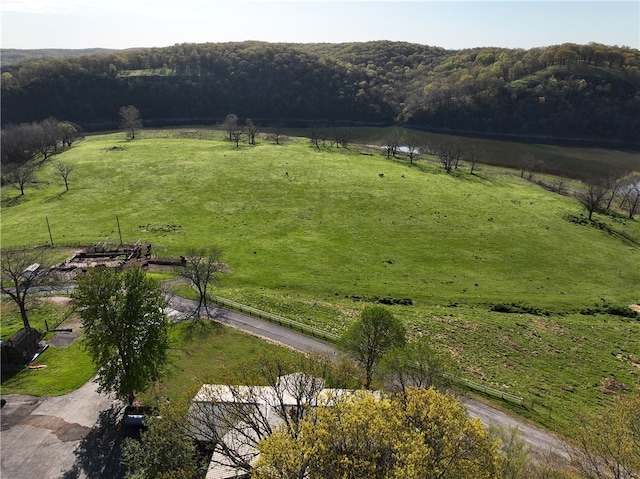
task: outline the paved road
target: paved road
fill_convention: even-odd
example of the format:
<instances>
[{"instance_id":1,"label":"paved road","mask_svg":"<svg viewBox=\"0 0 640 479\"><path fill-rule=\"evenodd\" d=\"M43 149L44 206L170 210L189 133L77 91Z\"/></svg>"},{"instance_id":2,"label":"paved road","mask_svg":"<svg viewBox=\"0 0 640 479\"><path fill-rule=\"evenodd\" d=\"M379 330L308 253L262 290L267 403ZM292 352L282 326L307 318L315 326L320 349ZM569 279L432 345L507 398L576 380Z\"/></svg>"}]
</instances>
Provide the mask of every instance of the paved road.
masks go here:
<instances>
[{"instance_id":1,"label":"paved road","mask_svg":"<svg viewBox=\"0 0 640 479\"><path fill-rule=\"evenodd\" d=\"M517 426L529 448L540 458L547 458L551 455L560 460L569 460L568 444L550 433L511 416L479 401L463 397L469 416L478 418L486 425L495 425L508 429ZM227 325L250 333L265 339L300 351L309 352L316 351L331 354L336 354L335 346L318 339L312 338L290 329L270 322L231 311L219 309L220 315L217 319ZM170 300L170 308L183 312L195 311L196 302L173 296Z\"/></svg>"},{"instance_id":2,"label":"paved road","mask_svg":"<svg viewBox=\"0 0 640 479\"><path fill-rule=\"evenodd\" d=\"M123 439L132 432L119 426L122 405L108 396L97 394L95 383L89 382L77 390L64 396L46 398L18 395L5 395L6 404L1 410L0 475L1 479L28 479L36 477L40 479L76 479L123 478L123 469L118 460ZM281 326L231 311L220 310L220 315L217 319L224 324L250 333L261 338L304 352L318 351L327 354L336 354L333 345ZM545 431L527 424L477 401L465 399L469 414L480 419L486 424L495 424L507 427L518 426L533 452L546 457L550 452L561 458L567 458L566 446L562 441ZM170 307L175 315L195 310L195 302L175 297L170 299Z\"/></svg>"},{"instance_id":3,"label":"paved road","mask_svg":"<svg viewBox=\"0 0 640 479\"><path fill-rule=\"evenodd\" d=\"M287 347L298 351L307 352L319 352L325 354L335 354L335 348L333 345L312 337L307 336L283 326L236 312L220 308L216 308L215 315L215 319L225 325L244 331L261 338ZM174 296L169 298L169 308L177 311L181 313L189 313L195 310L197 302L180 297ZM181 317L177 315L177 320Z\"/></svg>"}]
</instances>

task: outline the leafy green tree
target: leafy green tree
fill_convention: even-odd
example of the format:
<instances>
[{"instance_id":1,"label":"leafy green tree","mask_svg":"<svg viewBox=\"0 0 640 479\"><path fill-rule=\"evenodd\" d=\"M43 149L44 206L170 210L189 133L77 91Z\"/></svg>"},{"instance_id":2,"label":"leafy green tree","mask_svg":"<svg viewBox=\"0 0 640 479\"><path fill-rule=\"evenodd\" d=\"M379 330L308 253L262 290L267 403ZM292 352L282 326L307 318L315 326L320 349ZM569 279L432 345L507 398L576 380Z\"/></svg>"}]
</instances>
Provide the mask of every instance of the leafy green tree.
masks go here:
<instances>
[{"instance_id":1,"label":"leafy green tree","mask_svg":"<svg viewBox=\"0 0 640 479\"><path fill-rule=\"evenodd\" d=\"M127 137L131 139L135 139L135 131L143 127L143 123L140 114L139 110L133 106L129 105L130 106L122 106L119 111L121 122L121 128L127 132Z\"/></svg>"},{"instance_id":2,"label":"leafy green tree","mask_svg":"<svg viewBox=\"0 0 640 479\"><path fill-rule=\"evenodd\" d=\"M124 443L122 461L127 467L126 479L198 479L202 477L206 466L200 459L194 443L185 430L186 419L184 411L171 411L168 406L162 410L160 416L151 418L146 422L147 430L142 433L139 441L132 438L127 438Z\"/></svg>"},{"instance_id":3,"label":"leafy green tree","mask_svg":"<svg viewBox=\"0 0 640 479\"><path fill-rule=\"evenodd\" d=\"M168 332L169 322L163 311L166 304L156 280L146 277L144 271L138 269L124 270L100 267L91 270L79 277L74 295L74 300L82 321L86 348L98 369L97 380L100 392L112 392L120 399L125 399L132 405L136 393L146 390L161 374L166 361L169 344Z\"/></svg>"},{"instance_id":4,"label":"leafy green tree","mask_svg":"<svg viewBox=\"0 0 640 479\"><path fill-rule=\"evenodd\" d=\"M501 478L502 459L499 449L499 441L493 440L480 421L467 417L464 405L452 395L439 393L433 389L412 388L407 391L406 401L396 398L380 398L375 394L363 391L335 398L330 402L313 410L302 420L296 437L282 427L259 444L260 456L252 474L256 479L304 478L315 479L339 477L345 479L395 478L415 479L429 477L452 479L474 478L483 479Z\"/></svg>"},{"instance_id":5,"label":"leafy green tree","mask_svg":"<svg viewBox=\"0 0 640 479\"><path fill-rule=\"evenodd\" d=\"M364 386L367 390L371 385L374 370L386 352L395 347L404 345L406 341L406 330L401 322L387 309L381 306L368 306L363 309L360 319L352 324L350 328L342 335L337 346L349 357L364 368L365 374L365 381Z\"/></svg>"},{"instance_id":6,"label":"leafy green tree","mask_svg":"<svg viewBox=\"0 0 640 479\"><path fill-rule=\"evenodd\" d=\"M380 365L380 369L386 384L392 390L398 389L403 395L411 387L420 387L425 388L434 387L438 388L448 384L446 377L442 375L447 363L450 359L447 355L438 352L431 347L427 337L422 337L403 346L391 349L383 358Z\"/></svg>"},{"instance_id":7,"label":"leafy green tree","mask_svg":"<svg viewBox=\"0 0 640 479\"><path fill-rule=\"evenodd\" d=\"M534 466L528 461L530 449L527 445L522 434L517 427L507 428L491 425L489 429L491 436L499 440L501 444L500 448L503 456L503 470L502 477L505 479L518 479L526 477L532 479L537 476L531 475L524 475L523 472L529 468L529 474Z\"/></svg>"},{"instance_id":8,"label":"leafy green tree","mask_svg":"<svg viewBox=\"0 0 640 479\"><path fill-rule=\"evenodd\" d=\"M83 132L82 128L78 125L71 122L65 121L61 121L59 124L60 135L63 145L64 146L71 147L74 142L79 139L83 137Z\"/></svg>"}]
</instances>

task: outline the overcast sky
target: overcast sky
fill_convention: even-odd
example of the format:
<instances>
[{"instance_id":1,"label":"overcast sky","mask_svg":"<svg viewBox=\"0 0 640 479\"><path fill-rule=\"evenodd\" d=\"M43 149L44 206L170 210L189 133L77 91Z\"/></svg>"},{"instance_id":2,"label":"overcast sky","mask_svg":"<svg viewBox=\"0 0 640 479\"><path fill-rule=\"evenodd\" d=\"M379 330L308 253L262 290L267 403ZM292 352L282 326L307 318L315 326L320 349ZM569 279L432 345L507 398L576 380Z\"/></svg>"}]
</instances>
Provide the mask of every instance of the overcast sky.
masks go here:
<instances>
[{"instance_id":1,"label":"overcast sky","mask_svg":"<svg viewBox=\"0 0 640 479\"><path fill-rule=\"evenodd\" d=\"M453 49L489 46L516 48L529 48L570 42L583 44L591 42L640 48L640 1L485 1L481 0L469 1L339 1L151 0L1 0L1 48L105 48L160 47L186 42L219 42L253 40L273 42L343 42L381 40L405 41Z\"/></svg>"}]
</instances>

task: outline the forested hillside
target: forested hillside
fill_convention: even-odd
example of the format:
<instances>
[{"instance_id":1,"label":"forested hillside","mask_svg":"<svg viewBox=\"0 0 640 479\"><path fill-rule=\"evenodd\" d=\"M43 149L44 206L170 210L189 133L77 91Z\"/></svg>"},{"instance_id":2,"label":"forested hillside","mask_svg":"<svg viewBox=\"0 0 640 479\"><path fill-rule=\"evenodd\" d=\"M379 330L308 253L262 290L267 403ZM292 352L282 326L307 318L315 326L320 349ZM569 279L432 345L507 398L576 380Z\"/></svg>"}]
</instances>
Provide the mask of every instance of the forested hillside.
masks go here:
<instances>
[{"instance_id":1,"label":"forested hillside","mask_svg":"<svg viewBox=\"0 0 640 479\"><path fill-rule=\"evenodd\" d=\"M380 42L328 44L277 44L254 42L215 44L180 44L174 46L63 58L41 58L2 67L2 125L36 121L52 116L90 128L117 126L119 107L130 104L138 107L145 122L220 121L230 112L265 125L276 122L402 123L413 127L493 134L603 140L640 145L640 51L626 47L566 44L527 50L517 49L483 48L453 51L429 46L399 42Z\"/></svg>"}]
</instances>

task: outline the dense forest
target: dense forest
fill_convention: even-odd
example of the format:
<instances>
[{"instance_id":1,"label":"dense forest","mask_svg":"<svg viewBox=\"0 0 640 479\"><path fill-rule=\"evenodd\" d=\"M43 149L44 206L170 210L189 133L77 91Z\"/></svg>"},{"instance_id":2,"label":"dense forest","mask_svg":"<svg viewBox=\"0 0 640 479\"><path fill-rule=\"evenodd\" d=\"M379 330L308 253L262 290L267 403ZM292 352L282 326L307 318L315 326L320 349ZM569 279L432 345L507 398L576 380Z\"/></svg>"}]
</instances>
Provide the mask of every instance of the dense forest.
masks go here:
<instances>
[{"instance_id":1,"label":"dense forest","mask_svg":"<svg viewBox=\"0 0 640 479\"><path fill-rule=\"evenodd\" d=\"M362 124L399 124L424 129L485 134L547 137L640 144L640 50L596 44L567 44L531 49L476 48L456 51L429 46L400 42L381 41L361 43L323 44L280 44L257 42L190 44L178 44L170 47L120 51L71 57L47 57L2 65L2 126L42 120L53 116L90 129L117 127L120 106L135 105L146 124L177 124L181 122L217 122L231 112L242 118L251 118L259 125L283 122L293 124L325 123Z\"/></svg>"}]
</instances>

